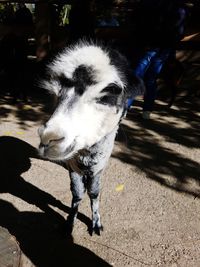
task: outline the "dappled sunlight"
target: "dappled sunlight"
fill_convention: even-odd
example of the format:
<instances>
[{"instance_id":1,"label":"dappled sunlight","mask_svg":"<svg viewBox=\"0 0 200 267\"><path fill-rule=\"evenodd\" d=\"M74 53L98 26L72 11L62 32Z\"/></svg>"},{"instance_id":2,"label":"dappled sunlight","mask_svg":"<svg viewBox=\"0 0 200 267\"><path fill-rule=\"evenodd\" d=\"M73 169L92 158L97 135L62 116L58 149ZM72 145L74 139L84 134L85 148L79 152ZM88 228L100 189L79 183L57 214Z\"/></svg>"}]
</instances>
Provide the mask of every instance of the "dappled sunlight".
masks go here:
<instances>
[{"instance_id":1,"label":"dappled sunlight","mask_svg":"<svg viewBox=\"0 0 200 267\"><path fill-rule=\"evenodd\" d=\"M200 34L200 32L196 32L196 33L188 35L187 35L181 40L184 42L192 40L196 40L194 39L199 38Z\"/></svg>"},{"instance_id":2,"label":"dappled sunlight","mask_svg":"<svg viewBox=\"0 0 200 267\"><path fill-rule=\"evenodd\" d=\"M14 121L18 124L21 129L25 130L29 129L29 127L40 124L42 122L48 117L48 110L49 106L48 105L51 102L49 98L42 95L41 96L37 98L31 97L28 102L28 103L21 101L19 101L15 104L12 103L12 97L5 95L6 96L1 96L0 103L0 123L2 123ZM49 103L47 104L46 103L47 101Z\"/></svg>"},{"instance_id":3,"label":"dappled sunlight","mask_svg":"<svg viewBox=\"0 0 200 267\"><path fill-rule=\"evenodd\" d=\"M170 114L167 116L161 116L160 118L159 114L155 114L154 118L160 123L166 123L170 125L174 125L173 126L178 128L179 129L186 129L191 127L190 122L181 120L178 118L170 115ZM196 114L198 116L199 116L197 112Z\"/></svg>"},{"instance_id":4,"label":"dappled sunlight","mask_svg":"<svg viewBox=\"0 0 200 267\"><path fill-rule=\"evenodd\" d=\"M118 135L116 144L118 149L115 150L113 157L140 170L142 172L146 174L146 177L151 179L168 188L200 198L200 172L199 147L200 133L199 128L200 122L199 105L200 100L196 97L187 100L180 98L172 109L165 109L164 102L160 101L156 101L156 110L152 115L150 120L143 120L141 114L142 99L135 102L135 107L129 112L124 120Z\"/></svg>"},{"instance_id":5,"label":"dappled sunlight","mask_svg":"<svg viewBox=\"0 0 200 267\"><path fill-rule=\"evenodd\" d=\"M135 166L139 169L146 174L147 178L149 178L165 186L180 192L184 192L188 194L192 195L196 197L200 197L199 174L200 164L194 161L180 155L177 152L163 147L152 138L152 142L142 139L138 138L128 151L126 150L120 152L114 153L113 157L117 158L126 163Z\"/></svg>"},{"instance_id":6,"label":"dappled sunlight","mask_svg":"<svg viewBox=\"0 0 200 267\"><path fill-rule=\"evenodd\" d=\"M176 53L176 57L179 61L184 62L199 62L200 56L200 52L195 50L178 50Z\"/></svg>"}]
</instances>

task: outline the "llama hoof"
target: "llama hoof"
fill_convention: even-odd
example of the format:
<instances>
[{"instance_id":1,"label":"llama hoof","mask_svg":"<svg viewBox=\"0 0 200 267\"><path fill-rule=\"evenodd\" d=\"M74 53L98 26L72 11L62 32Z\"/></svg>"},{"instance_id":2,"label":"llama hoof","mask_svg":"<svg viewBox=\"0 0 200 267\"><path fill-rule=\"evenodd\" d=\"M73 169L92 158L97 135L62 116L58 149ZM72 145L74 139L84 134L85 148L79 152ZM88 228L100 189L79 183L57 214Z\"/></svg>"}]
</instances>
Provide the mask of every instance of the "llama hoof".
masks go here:
<instances>
[{"instance_id":1,"label":"llama hoof","mask_svg":"<svg viewBox=\"0 0 200 267\"><path fill-rule=\"evenodd\" d=\"M93 232L98 235L100 236L101 235L101 231L103 231L103 226L100 226L100 227L96 225L93 229Z\"/></svg>"},{"instance_id":2,"label":"llama hoof","mask_svg":"<svg viewBox=\"0 0 200 267\"><path fill-rule=\"evenodd\" d=\"M101 235L101 231L103 231L103 226L101 225L95 224L97 225L95 225L91 228L89 229L89 233L92 237L93 233L94 233L99 236Z\"/></svg>"}]
</instances>

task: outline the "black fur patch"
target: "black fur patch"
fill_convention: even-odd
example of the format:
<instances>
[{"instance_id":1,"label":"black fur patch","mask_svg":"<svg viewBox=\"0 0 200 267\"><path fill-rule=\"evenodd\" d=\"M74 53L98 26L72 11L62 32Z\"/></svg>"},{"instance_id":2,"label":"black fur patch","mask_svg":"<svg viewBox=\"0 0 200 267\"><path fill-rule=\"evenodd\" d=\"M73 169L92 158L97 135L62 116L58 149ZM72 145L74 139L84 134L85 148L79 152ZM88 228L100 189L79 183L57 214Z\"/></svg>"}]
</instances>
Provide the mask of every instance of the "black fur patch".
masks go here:
<instances>
[{"instance_id":1,"label":"black fur patch","mask_svg":"<svg viewBox=\"0 0 200 267\"><path fill-rule=\"evenodd\" d=\"M122 78L125 82L126 80L126 92L127 98L130 97L134 97L138 95L142 95L144 93L145 89L144 83L143 82L140 78L135 76L132 69L131 69L126 57L125 57L120 53L116 50L111 50L110 49L109 54L111 60L111 64L115 66L120 72L122 75L121 79Z\"/></svg>"},{"instance_id":2,"label":"black fur patch","mask_svg":"<svg viewBox=\"0 0 200 267\"><path fill-rule=\"evenodd\" d=\"M88 67L84 65L79 65L75 70L71 79L66 77L64 74L60 74L59 76L53 78L58 80L62 88L65 89L73 87L75 87L75 91L76 91L78 95L82 95L84 92L87 86L91 85L96 83L93 77L94 70L90 67Z\"/></svg>"},{"instance_id":3,"label":"black fur patch","mask_svg":"<svg viewBox=\"0 0 200 267\"><path fill-rule=\"evenodd\" d=\"M75 84L73 80L68 78L63 74L59 75L61 76L58 76L59 83L60 83L62 88L69 88L74 87Z\"/></svg>"},{"instance_id":4,"label":"black fur patch","mask_svg":"<svg viewBox=\"0 0 200 267\"><path fill-rule=\"evenodd\" d=\"M118 97L116 96L115 96L106 95L102 97L98 99L97 98L97 103L104 105L115 106L116 106L118 101Z\"/></svg>"},{"instance_id":5,"label":"black fur patch","mask_svg":"<svg viewBox=\"0 0 200 267\"><path fill-rule=\"evenodd\" d=\"M109 84L107 87L102 90L102 93L107 93L111 95L118 95L122 92L122 88L115 84Z\"/></svg>"},{"instance_id":6,"label":"black fur patch","mask_svg":"<svg viewBox=\"0 0 200 267\"><path fill-rule=\"evenodd\" d=\"M87 86L91 85L96 83L94 79L94 78L93 74L95 70L94 70L90 67L83 65L79 65L75 70L73 74L73 80L75 84L75 91L80 95L82 95L84 92Z\"/></svg>"}]
</instances>

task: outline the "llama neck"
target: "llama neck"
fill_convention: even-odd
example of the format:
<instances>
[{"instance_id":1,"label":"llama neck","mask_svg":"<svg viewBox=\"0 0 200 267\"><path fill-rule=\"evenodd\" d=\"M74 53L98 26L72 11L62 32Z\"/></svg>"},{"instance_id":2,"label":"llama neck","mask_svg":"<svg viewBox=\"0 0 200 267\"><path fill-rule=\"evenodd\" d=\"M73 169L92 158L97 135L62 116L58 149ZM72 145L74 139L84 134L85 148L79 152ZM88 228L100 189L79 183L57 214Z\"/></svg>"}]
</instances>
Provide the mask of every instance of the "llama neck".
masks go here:
<instances>
[{"instance_id":1,"label":"llama neck","mask_svg":"<svg viewBox=\"0 0 200 267\"><path fill-rule=\"evenodd\" d=\"M97 143L91 147L80 151L71 159L67 161L67 165L69 166L71 170L76 172L80 174L84 174L84 172L86 172L90 171L94 174L99 172L99 171L103 170L111 155L113 149L114 143L114 142L118 128L118 125L112 132L108 134L104 137Z\"/></svg>"}]
</instances>

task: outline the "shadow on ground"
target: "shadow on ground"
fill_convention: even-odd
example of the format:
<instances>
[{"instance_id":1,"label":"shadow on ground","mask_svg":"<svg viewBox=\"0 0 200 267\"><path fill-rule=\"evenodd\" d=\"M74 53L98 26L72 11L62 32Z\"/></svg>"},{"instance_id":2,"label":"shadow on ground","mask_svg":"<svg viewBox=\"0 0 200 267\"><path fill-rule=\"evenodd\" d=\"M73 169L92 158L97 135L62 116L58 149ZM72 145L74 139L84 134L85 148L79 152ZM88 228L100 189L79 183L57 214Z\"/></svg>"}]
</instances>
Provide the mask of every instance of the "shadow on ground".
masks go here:
<instances>
[{"instance_id":1,"label":"shadow on ground","mask_svg":"<svg viewBox=\"0 0 200 267\"><path fill-rule=\"evenodd\" d=\"M66 206L56 199L50 194L43 191L30 183L25 181L21 175L22 173L27 171L31 166L30 158L37 158L37 154L35 149L27 143L14 137L2 136L4 137L0 137L0 167L1 171L0 186L0 193L9 193L17 197L22 199L28 203L35 205L44 212L20 212L10 203L4 200L0 200L0 210L1 216L0 225L8 229L11 234L15 236L23 252L36 266L41 267L48 266L46 267L69 266L111 266L105 262L89 250L74 243L72 237L65 238L64 230L65 220L61 215L48 205L58 208L64 212L69 213L70 208ZM77 218L89 226L91 222L89 218L80 213Z\"/></svg>"},{"instance_id":2,"label":"shadow on ground","mask_svg":"<svg viewBox=\"0 0 200 267\"><path fill-rule=\"evenodd\" d=\"M116 152L113 156L128 164L135 166L147 175L147 177L173 190L191 195L200 198L200 164L195 156L196 150L200 148L199 142L200 138L200 133L199 129L200 121L200 82L199 78L200 62L200 55L199 51L180 51L179 58L183 64L184 70L183 77L177 91L177 95L170 110L167 105L168 100L171 96L171 92L165 85L161 85L158 96L159 101L155 107L155 114L158 114L150 120L143 120L138 113L138 109L142 110L142 101L135 101L133 110L129 112L126 119L129 123L124 122L121 126L121 130L117 138L119 143L124 143L127 148L123 149L119 152Z\"/></svg>"},{"instance_id":3,"label":"shadow on ground","mask_svg":"<svg viewBox=\"0 0 200 267\"><path fill-rule=\"evenodd\" d=\"M52 96L48 95L45 91L38 91L37 93L33 93L29 95L29 99L27 103L19 99L16 103L13 103L13 98L8 94L4 93L0 94L0 119L1 123L3 123L9 121L8 117L12 114L14 115L16 123L20 126L21 129L26 130L30 128L30 122L33 126L34 123L41 123L45 121L49 116L52 112L53 102Z\"/></svg>"},{"instance_id":4,"label":"shadow on ground","mask_svg":"<svg viewBox=\"0 0 200 267\"><path fill-rule=\"evenodd\" d=\"M71 267L76 266L103 266L107 267L111 266L88 249L74 243L72 236L65 237L61 235L59 235L54 225L55 221L51 219L44 213L38 212L20 212L10 203L0 199L1 226L7 228L12 235L14 235L19 243L21 249L26 256L33 262L35 266L42 267L46 266L46 267L69 266ZM60 219L60 224L64 220Z\"/></svg>"},{"instance_id":5,"label":"shadow on ground","mask_svg":"<svg viewBox=\"0 0 200 267\"><path fill-rule=\"evenodd\" d=\"M46 267L69 266L111 266L88 249L74 243L71 235L65 238L58 234L53 225L54 221L50 221L48 217L45 213L24 212L20 212L10 203L6 201L0 200L0 209L1 215L7 214L6 216L2 216L1 222L1 226L6 227L12 235L14 235L19 243L20 247L23 252L36 266L41 267L48 266Z\"/></svg>"},{"instance_id":6,"label":"shadow on ground","mask_svg":"<svg viewBox=\"0 0 200 267\"><path fill-rule=\"evenodd\" d=\"M120 143L126 143L126 148L116 152L113 156L128 164L135 166L147 175L147 177L169 188L179 192L186 193L195 197L200 197L200 164L195 159L195 150L200 148L199 142L200 138L200 133L199 128L200 122L199 109L200 99L193 96L186 99L180 99L176 104L177 109L167 109L165 110L163 105L157 105L156 110L157 116L156 116L150 120L143 120L138 114L136 107L138 103L128 115L126 119L129 123L124 122L118 135L117 140Z\"/></svg>"}]
</instances>

